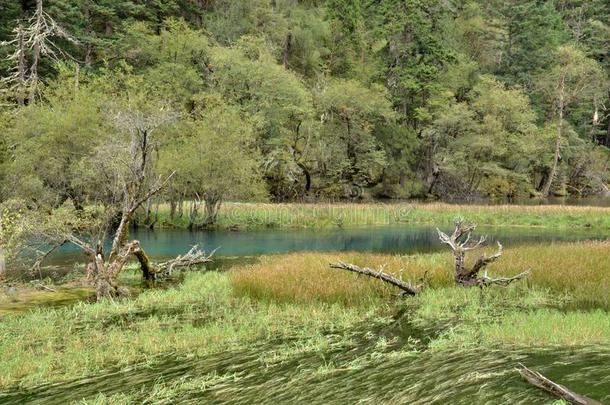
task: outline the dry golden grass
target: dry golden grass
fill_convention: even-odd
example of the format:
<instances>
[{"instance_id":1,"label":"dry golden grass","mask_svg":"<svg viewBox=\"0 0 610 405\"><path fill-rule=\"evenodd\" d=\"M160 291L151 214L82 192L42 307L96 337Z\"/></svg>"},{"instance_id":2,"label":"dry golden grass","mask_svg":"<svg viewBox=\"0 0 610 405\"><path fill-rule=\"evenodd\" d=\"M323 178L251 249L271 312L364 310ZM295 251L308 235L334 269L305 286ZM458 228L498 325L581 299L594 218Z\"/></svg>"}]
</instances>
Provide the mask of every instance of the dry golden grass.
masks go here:
<instances>
[{"instance_id":1,"label":"dry golden grass","mask_svg":"<svg viewBox=\"0 0 610 405\"><path fill-rule=\"evenodd\" d=\"M582 242L580 243L562 243L542 245L525 246L507 250L504 256L489 268L496 274L514 274L521 270L531 269L531 283L536 286L541 286L559 292L567 292L577 301L582 304L589 304L593 307L597 306L610 307L610 242Z\"/></svg>"},{"instance_id":2,"label":"dry golden grass","mask_svg":"<svg viewBox=\"0 0 610 405\"><path fill-rule=\"evenodd\" d=\"M433 284L448 284L451 279L451 274L443 264L434 264L429 260L423 261L413 257L405 257L375 254L355 253L322 254L316 253L295 253L281 256L264 256L258 264L239 267L229 274L235 291L240 295L247 295L257 299L274 301L307 303L320 301L353 305L369 303L383 296L398 293L399 290L373 279L328 267L331 262L344 261L362 266L375 267L384 266L388 273L399 275L405 280L417 281L428 271Z\"/></svg>"},{"instance_id":3,"label":"dry golden grass","mask_svg":"<svg viewBox=\"0 0 610 405\"><path fill-rule=\"evenodd\" d=\"M379 281L340 270L328 268L331 262L344 261L375 268L385 266L385 271L416 283L427 271L431 288L453 285L453 265L451 253L442 254L431 254L416 256L405 256L359 253L296 253L287 255L262 257L260 263L236 268L230 274L234 290L238 295L247 295L257 299L285 302L334 302L352 305L366 303L400 291ZM558 294L568 293L575 302L593 307L610 308L610 243L602 242L574 243L526 246L507 249L501 259L488 267L490 276L511 276L526 270L531 269L531 278L525 282L533 287L549 289ZM473 262L480 252L473 252L468 261Z\"/></svg>"}]
</instances>

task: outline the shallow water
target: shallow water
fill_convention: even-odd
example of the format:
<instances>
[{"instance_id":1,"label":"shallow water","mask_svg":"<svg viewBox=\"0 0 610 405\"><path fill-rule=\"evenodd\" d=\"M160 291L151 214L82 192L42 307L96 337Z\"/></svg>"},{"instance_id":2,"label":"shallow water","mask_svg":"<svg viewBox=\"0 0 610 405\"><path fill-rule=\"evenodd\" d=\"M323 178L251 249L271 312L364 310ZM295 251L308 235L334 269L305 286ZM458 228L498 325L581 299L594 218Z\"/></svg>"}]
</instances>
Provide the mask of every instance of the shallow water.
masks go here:
<instances>
[{"instance_id":1,"label":"shallow water","mask_svg":"<svg viewBox=\"0 0 610 405\"><path fill-rule=\"evenodd\" d=\"M0 318L5 315L22 313L37 308L57 308L71 305L81 301L85 301L90 299L95 295L93 290L89 288L76 288L62 287L57 288L53 291L29 291L31 290L22 291L19 287L14 293L8 294L4 288L0 293Z\"/></svg>"},{"instance_id":2,"label":"shallow water","mask_svg":"<svg viewBox=\"0 0 610 405\"><path fill-rule=\"evenodd\" d=\"M350 251L409 254L435 252L445 249L438 239L436 228L431 226L394 225L389 226L319 229L278 229L252 230L236 232L228 231L209 231L163 230L154 231L136 230L131 233L131 237L140 241L150 255L159 258L172 257L185 252L191 246L196 244L208 251L218 248L216 257L249 256L307 251ZM493 244L497 239L506 247L524 244L561 242L587 240L604 240L610 236L608 231L596 229L558 230L551 230L544 228L518 227L479 227L477 234L489 235L489 243ZM83 262L83 256L75 246L64 246L52 257L49 263L69 268L76 262ZM449 227L445 227L444 231L449 231Z\"/></svg>"},{"instance_id":3,"label":"shallow water","mask_svg":"<svg viewBox=\"0 0 610 405\"><path fill-rule=\"evenodd\" d=\"M548 404L553 399L543 392L526 384L515 370L518 363L522 363L569 387L575 391L601 401L610 401L610 347L544 348L518 348L502 350L487 348L435 352L426 349L426 332L414 329L404 315L393 324L378 328L369 326L358 330L326 335L330 345L325 350L300 353L281 361L264 361L273 351L290 346L291 341L269 341L252 345L247 349L230 351L199 357L164 356L146 364L77 380L25 389L17 389L0 395L0 404L62 404L103 393L109 395L124 393L134 394L138 402L145 402L154 385L182 383L208 375L209 379L162 402L162 398L150 398L150 403L295 403L305 402L317 404L343 403L470 404ZM381 334L392 344L382 348L375 344ZM346 345L345 334L351 338Z\"/></svg>"},{"instance_id":4,"label":"shallow water","mask_svg":"<svg viewBox=\"0 0 610 405\"><path fill-rule=\"evenodd\" d=\"M408 254L438 252L447 249L439 242L436 228L429 226L395 225L387 226L321 229L271 229L234 232L230 231L208 231L166 230L150 231L141 229L132 231L131 237L139 240L153 258L158 260L176 256L183 253L195 244L208 251L218 248L214 262L207 266L211 269L226 269L236 264L255 261L257 256L265 254L277 254L307 251L349 251ZM500 240L505 247L527 244L564 242L588 240L606 240L610 235L607 231L597 229L551 230L544 228L520 227L479 227L478 234L489 235L488 245ZM41 271L41 275L55 280L59 280L74 269L76 264L82 264L87 258L74 246L67 245L62 247L47 260L48 266ZM34 302L30 303L21 297L17 303L7 305L0 303L0 314L22 312L38 305ZM80 301L83 297L71 297L57 304L52 294L46 294L51 305L68 305ZM16 270L14 278L36 279L40 277L39 273L28 275Z\"/></svg>"}]
</instances>

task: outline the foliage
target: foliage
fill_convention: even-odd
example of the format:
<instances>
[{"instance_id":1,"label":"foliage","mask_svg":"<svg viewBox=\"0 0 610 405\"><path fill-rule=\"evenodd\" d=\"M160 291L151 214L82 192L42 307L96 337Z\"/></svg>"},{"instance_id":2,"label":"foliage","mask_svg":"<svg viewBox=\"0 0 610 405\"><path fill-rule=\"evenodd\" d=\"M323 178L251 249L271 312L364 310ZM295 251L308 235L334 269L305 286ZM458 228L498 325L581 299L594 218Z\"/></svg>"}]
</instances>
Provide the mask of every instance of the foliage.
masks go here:
<instances>
[{"instance_id":1,"label":"foliage","mask_svg":"<svg viewBox=\"0 0 610 405\"><path fill-rule=\"evenodd\" d=\"M173 185L183 187L186 196L194 200L202 198L205 202L207 211L206 224L216 224L217 213L209 207L219 205L226 199L249 199L264 195L265 190L258 174L257 158L254 139L250 124L240 117L239 109L224 105L217 105L198 112L198 118L192 121L186 122L180 127L181 138L172 143L161 163L166 172L178 171L178 178Z\"/></svg>"},{"instance_id":2,"label":"foliage","mask_svg":"<svg viewBox=\"0 0 610 405\"><path fill-rule=\"evenodd\" d=\"M266 189L273 201L312 198L425 197L458 199L483 198L503 199L544 194L553 167L553 193L583 196L603 192L607 187L606 161L610 142L608 88L608 6L605 2L512 0L508 1L412 1L382 0L377 3L349 0L315 1L209 1L157 0L145 5L135 0L75 1L45 0L44 11L66 34L49 33L48 38L57 48L56 61L43 58L36 73L41 82L36 99L25 99L3 84L3 99L8 101L2 115L0 199L25 196L40 205L56 206L68 197L75 202L94 200L91 176L82 163L83 157L121 132L107 122L113 101L130 102L123 90L136 87L151 102L149 108L167 108L181 116L165 129L156 146L162 162L179 153L177 139L187 139L180 132L218 106L238 115L247 140L234 139L239 144L252 146L251 178L257 190ZM17 55L14 29L36 13L36 1L16 3L2 2L0 38L3 56ZM566 90L565 129L559 148L563 155L554 165L555 145L551 133L556 124L556 83L562 71L575 79ZM176 206L195 193L176 180L160 198ZM19 58L1 62L0 75L10 78ZM24 52L27 67L36 56L34 48ZM18 188L12 191L16 173L24 172ZM196 164L180 169L193 174ZM218 143L217 149L236 147Z\"/></svg>"}]
</instances>

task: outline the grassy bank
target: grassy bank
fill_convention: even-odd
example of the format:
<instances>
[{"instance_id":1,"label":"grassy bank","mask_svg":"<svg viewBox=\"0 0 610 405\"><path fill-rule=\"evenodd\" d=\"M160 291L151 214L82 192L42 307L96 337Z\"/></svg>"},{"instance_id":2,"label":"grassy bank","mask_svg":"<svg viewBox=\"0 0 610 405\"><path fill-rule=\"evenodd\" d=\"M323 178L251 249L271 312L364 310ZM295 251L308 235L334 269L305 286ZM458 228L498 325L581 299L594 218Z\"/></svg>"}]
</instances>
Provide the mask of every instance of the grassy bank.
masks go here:
<instances>
[{"instance_id":1,"label":"grassy bank","mask_svg":"<svg viewBox=\"0 0 610 405\"><path fill-rule=\"evenodd\" d=\"M385 271L416 283L427 273L431 289L440 289L453 286L453 258L450 252L410 256L358 253L298 253L280 256L263 257L260 263L242 267L232 272L231 277L236 292L260 300L270 300L280 302L339 302L349 305L368 302L371 297L385 296L396 291L377 281L354 276L341 270L329 269L328 264L339 260L376 268L383 266ZM592 308L602 307L610 310L610 296L608 292L610 277L609 242L582 242L557 244L522 246L505 250L500 260L488 266L490 276L512 276L526 270L531 270L531 276L522 286L548 290L549 294L560 300L568 296L573 306ZM467 264L471 264L478 257L476 251L467 256Z\"/></svg>"},{"instance_id":2,"label":"grassy bank","mask_svg":"<svg viewBox=\"0 0 610 405\"><path fill-rule=\"evenodd\" d=\"M441 359L449 353L470 353L484 347L494 351L527 350L531 347L604 347L610 351L610 302L607 292L610 280L609 244L596 243L537 246L508 249L500 261L489 267L492 274L512 275L530 267L533 275L528 281L505 288L467 289L453 286L451 257L446 254L407 256L360 254L296 254L263 257L259 263L239 266L225 273L190 273L180 287L148 291L131 300L78 305L62 309L41 309L19 316L5 316L0 322L0 390L19 384L22 388L88 376L114 376L109 371L118 369L127 376L140 370L152 370L169 356L177 362L193 362L188 377L159 381L150 389L127 387L109 397L103 395L91 399L91 403L141 403L144 399L152 401L174 400L218 386L227 389L242 380L284 367L298 372L299 387L350 370L370 369L389 362L426 361ZM400 275L403 279L418 280L427 271L430 277L430 287L415 298L398 298L394 290L375 280L328 268L328 263L339 259L369 266L385 265L385 271ZM206 361L227 364L210 366L213 373L195 372ZM238 364L247 367L247 371L235 371Z\"/></svg>"},{"instance_id":3,"label":"grassy bank","mask_svg":"<svg viewBox=\"0 0 610 405\"><path fill-rule=\"evenodd\" d=\"M602 207L558 206L478 205L456 205L441 203L420 204L410 203L383 204L278 204L240 203L225 203L220 210L217 227L224 228L298 227L307 227L316 228L373 225L408 224L431 224L440 225L452 223L456 217L461 216L480 225L497 226L517 226L563 228L578 227L587 228L610 229L610 208ZM159 208L156 226L186 228L189 222L187 214L170 216L169 205L163 204Z\"/></svg>"}]
</instances>

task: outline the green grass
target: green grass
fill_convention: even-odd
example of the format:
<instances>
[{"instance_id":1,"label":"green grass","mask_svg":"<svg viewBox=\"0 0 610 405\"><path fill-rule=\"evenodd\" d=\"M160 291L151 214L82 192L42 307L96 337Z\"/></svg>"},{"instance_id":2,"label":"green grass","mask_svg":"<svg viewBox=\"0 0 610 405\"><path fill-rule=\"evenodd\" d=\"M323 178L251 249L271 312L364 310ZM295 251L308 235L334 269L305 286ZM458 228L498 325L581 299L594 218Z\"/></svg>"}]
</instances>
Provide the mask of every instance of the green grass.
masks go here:
<instances>
[{"instance_id":1,"label":"green grass","mask_svg":"<svg viewBox=\"0 0 610 405\"><path fill-rule=\"evenodd\" d=\"M457 205L441 203L419 204L420 203L372 204L343 204L339 203L327 204L319 203L311 204L224 203L220 211L218 221L218 228L249 228L300 227L319 228L374 225L405 224L451 224L457 216L462 216L480 225L497 226L516 226L562 228L578 227L583 228L610 229L610 208L604 207L561 206L475 205ZM177 215L170 219L168 204L162 204L159 209L157 227L187 228L189 214Z\"/></svg>"},{"instance_id":2,"label":"green grass","mask_svg":"<svg viewBox=\"0 0 610 405\"><path fill-rule=\"evenodd\" d=\"M259 351L257 363L262 370L307 356L323 359L312 372L317 379L344 370L357 370L383 360L419 357L423 351L433 353L459 349L472 350L482 347L511 348L608 345L610 334L607 291L610 284L610 264L607 258L608 244L581 243L561 245L535 246L511 249L489 270L495 274L514 274L528 267L532 268L532 279L506 288L469 289L453 286L451 256L447 254L408 256L338 253L332 254L297 254L263 257L258 264L240 266L225 273L189 273L181 285L165 290L146 291L131 300L109 301L60 309L43 308L21 315L4 316L0 323L0 389L18 385L25 387L101 374L113 369L157 363L162 356L205 359L228 350ZM328 268L328 262L343 260L370 266L386 265L385 270L415 281L428 271L431 285L415 298L398 298L395 290L375 280ZM176 398L199 385L222 383L233 377L226 374L198 376L194 379L159 382L144 396L158 400ZM393 317L403 311L408 315L402 317L418 335L397 347L397 342L406 336L377 332L394 326ZM95 397L88 403L137 403L144 393ZM335 363L328 355L358 348L365 343L367 348L364 354ZM577 306L586 304L587 311L576 310Z\"/></svg>"},{"instance_id":3,"label":"green grass","mask_svg":"<svg viewBox=\"0 0 610 405\"><path fill-rule=\"evenodd\" d=\"M6 316L0 323L0 387L5 387L18 381L25 386L74 378L98 373L114 367L123 367L138 362L154 361L157 356L176 352L199 356L238 347L266 339L309 338L318 334L323 330L343 329L358 322L370 312L370 308L350 308L335 304L313 304L305 306L295 306L272 303L258 303L244 297L234 298L228 276L216 273L194 274L188 276L181 287L164 291L149 291L132 300L102 302L95 304L80 304L68 309L54 310L40 309L21 316Z\"/></svg>"}]
</instances>

